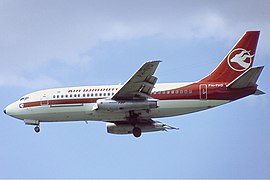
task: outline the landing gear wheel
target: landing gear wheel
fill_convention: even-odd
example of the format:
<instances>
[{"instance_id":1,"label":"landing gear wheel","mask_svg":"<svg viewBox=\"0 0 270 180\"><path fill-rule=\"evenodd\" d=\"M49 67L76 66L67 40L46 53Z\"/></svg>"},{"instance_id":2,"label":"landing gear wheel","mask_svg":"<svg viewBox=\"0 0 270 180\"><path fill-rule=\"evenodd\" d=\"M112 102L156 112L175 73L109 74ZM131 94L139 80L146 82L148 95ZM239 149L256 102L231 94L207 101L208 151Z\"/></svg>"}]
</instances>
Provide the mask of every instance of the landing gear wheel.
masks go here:
<instances>
[{"instance_id":1,"label":"landing gear wheel","mask_svg":"<svg viewBox=\"0 0 270 180\"><path fill-rule=\"evenodd\" d=\"M142 133L140 128L136 127L134 127L133 130L133 134L136 138L140 137Z\"/></svg>"},{"instance_id":2,"label":"landing gear wheel","mask_svg":"<svg viewBox=\"0 0 270 180\"><path fill-rule=\"evenodd\" d=\"M34 129L35 132L38 133L40 132L40 127L38 126L37 125Z\"/></svg>"}]
</instances>

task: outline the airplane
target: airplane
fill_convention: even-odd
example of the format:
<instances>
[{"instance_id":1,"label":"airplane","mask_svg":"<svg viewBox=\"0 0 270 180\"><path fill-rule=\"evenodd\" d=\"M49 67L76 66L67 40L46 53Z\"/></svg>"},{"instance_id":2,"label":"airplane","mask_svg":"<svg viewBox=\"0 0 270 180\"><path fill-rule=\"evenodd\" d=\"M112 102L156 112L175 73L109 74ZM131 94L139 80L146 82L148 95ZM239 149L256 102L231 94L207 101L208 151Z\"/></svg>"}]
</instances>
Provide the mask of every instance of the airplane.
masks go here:
<instances>
[{"instance_id":1,"label":"airplane","mask_svg":"<svg viewBox=\"0 0 270 180\"><path fill-rule=\"evenodd\" d=\"M260 31L247 31L212 72L198 81L186 83L156 83L158 78L153 75L161 61L155 60L145 62L134 75L130 77L124 85L86 86L49 89L35 92L25 95L15 102L9 105L4 109L4 113L20 120L23 120L26 125L34 125L35 132L40 132L40 123L47 122L80 121L103 121L107 123L107 132L113 134L132 134L136 137L140 137L141 133L179 129L152 119L181 115L201 111L228 103L250 95L260 95L265 93L258 89L256 83L264 67L265 66L252 67Z\"/></svg>"}]
</instances>

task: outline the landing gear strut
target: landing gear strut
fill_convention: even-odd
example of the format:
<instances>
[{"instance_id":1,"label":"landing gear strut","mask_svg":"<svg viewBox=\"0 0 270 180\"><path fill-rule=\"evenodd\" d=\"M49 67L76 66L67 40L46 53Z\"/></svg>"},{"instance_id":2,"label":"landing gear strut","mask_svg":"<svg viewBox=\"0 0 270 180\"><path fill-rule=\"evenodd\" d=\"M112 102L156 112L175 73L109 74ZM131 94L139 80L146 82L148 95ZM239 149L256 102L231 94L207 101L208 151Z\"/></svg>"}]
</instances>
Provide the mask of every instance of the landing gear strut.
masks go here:
<instances>
[{"instance_id":1,"label":"landing gear strut","mask_svg":"<svg viewBox=\"0 0 270 180\"><path fill-rule=\"evenodd\" d=\"M35 132L38 133L40 132L40 127L38 126L37 125L34 129Z\"/></svg>"},{"instance_id":2,"label":"landing gear strut","mask_svg":"<svg viewBox=\"0 0 270 180\"><path fill-rule=\"evenodd\" d=\"M136 138L140 137L142 133L140 128L136 127L134 127L133 130L133 134Z\"/></svg>"},{"instance_id":3,"label":"landing gear strut","mask_svg":"<svg viewBox=\"0 0 270 180\"><path fill-rule=\"evenodd\" d=\"M139 114L134 112L135 111L129 111L129 121L134 127L132 131L132 132L134 136L135 137L137 138L141 136L142 132L140 128L138 127L136 127L137 121L138 123Z\"/></svg>"}]
</instances>

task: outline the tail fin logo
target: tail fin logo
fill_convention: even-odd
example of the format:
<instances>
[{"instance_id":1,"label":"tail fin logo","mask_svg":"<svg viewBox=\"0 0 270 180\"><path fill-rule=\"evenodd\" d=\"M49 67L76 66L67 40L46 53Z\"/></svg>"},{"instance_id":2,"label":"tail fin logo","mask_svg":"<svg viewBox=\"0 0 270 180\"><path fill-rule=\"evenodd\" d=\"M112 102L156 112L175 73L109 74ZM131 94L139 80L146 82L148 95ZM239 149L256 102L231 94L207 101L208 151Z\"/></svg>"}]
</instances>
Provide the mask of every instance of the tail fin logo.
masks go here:
<instances>
[{"instance_id":1,"label":"tail fin logo","mask_svg":"<svg viewBox=\"0 0 270 180\"><path fill-rule=\"evenodd\" d=\"M236 48L238 49L234 49L228 56L228 64L233 70L238 71L243 71L247 69L251 66L252 60L253 56L254 58L254 54L252 55L251 56L250 51L245 50L247 49L240 48Z\"/></svg>"}]
</instances>

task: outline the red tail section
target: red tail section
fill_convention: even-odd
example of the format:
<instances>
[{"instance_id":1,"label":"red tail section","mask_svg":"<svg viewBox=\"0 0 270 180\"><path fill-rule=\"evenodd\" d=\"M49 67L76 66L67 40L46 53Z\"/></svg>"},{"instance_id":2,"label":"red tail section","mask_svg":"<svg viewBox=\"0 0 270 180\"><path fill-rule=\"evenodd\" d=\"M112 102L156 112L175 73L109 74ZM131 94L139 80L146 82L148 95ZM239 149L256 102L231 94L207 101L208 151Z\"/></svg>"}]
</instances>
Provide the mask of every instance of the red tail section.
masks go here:
<instances>
[{"instance_id":1,"label":"red tail section","mask_svg":"<svg viewBox=\"0 0 270 180\"><path fill-rule=\"evenodd\" d=\"M214 71L204 78L199 81L200 82L228 82L228 83L232 81L245 72L252 66L256 50L258 40L260 32L258 31L247 31L242 37L236 44L229 52Z\"/></svg>"}]
</instances>

